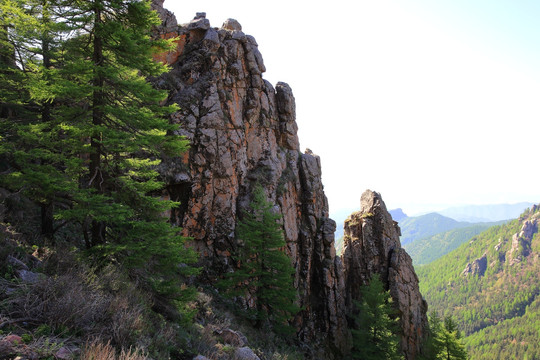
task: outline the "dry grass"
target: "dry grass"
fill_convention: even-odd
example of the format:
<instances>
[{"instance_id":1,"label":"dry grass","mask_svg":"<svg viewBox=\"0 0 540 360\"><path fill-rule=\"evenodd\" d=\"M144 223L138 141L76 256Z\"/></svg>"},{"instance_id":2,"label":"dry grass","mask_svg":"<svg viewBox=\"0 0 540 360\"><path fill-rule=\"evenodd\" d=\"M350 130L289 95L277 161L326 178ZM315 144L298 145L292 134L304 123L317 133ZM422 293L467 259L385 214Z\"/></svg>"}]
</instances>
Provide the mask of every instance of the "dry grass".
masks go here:
<instances>
[{"instance_id":1,"label":"dry grass","mask_svg":"<svg viewBox=\"0 0 540 360\"><path fill-rule=\"evenodd\" d=\"M95 342L88 343L83 347L80 358L82 360L145 360L149 358L139 349L134 349L129 348L128 350L123 349L118 356L113 346L108 342L104 344L97 341L93 341Z\"/></svg>"}]
</instances>

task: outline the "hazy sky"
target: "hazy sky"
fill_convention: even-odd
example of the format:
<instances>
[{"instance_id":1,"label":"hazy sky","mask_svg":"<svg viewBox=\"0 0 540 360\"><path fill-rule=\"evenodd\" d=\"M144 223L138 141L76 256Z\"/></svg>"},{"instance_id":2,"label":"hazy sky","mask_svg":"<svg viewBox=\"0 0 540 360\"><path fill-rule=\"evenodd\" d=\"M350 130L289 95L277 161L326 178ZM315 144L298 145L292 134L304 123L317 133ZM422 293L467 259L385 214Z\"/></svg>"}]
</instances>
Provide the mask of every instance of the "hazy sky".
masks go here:
<instances>
[{"instance_id":1,"label":"hazy sky","mask_svg":"<svg viewBox=\"0 0 540 360\"><path fill-rule=\"evenodd\" d=\"M380 192L389 209L401 207L409 214L461 204L513 203L523 201L540 202L540 20L540 1L536 0L353 0L313 1L276 0L268 1L205 0L189 1L167 0L164 5L176 14L179 23L188 23L197 12L206 12L212 26L219 28L226 18L235 18L242 24L244 32L256 38L267 69L264 77L275 85L277 81L285 81L292 87L297 103L297 119L302 149L309 148L321 157L325 190L329 200L331 213L358 208L361 193L367 188Z\"/></svg>"}]
</instances>

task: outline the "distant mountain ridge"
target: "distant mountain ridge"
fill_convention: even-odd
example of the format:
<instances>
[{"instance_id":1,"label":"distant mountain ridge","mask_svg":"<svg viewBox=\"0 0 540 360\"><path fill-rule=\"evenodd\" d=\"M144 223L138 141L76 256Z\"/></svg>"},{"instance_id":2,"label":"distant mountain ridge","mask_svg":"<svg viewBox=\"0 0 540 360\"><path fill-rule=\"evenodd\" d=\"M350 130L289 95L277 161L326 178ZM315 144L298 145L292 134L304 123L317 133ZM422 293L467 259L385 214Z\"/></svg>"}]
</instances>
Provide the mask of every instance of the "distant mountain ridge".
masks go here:
<instances>
[{"instance_id":1,"label":"distant mountain ridge","mask_svg":"<svg viewBox=\"0 0 540 360\"><path fill-rule=\"evenodd\" d=\"M457 228L471 226L472 224L468 222L460 222L448 217L447 217L434 212L429 214L413 217L407 217L398 223L401 229L401 244L405 245L414 241L448 231Z\"/></svg>"},{"instance_id":2,"label":"distant mountain ridge","mask_svg":"<svg viewBox=\"0 0 540 360\"><path fill-rule=\"evenodd\" d=\"M534 203L526 202L521 202L514 204L502 204L480 205L469 205L454 207L452 207L436 212L442 215L453 219L457 221L478 222L490 222L513 219L517 218L521 214L528 208L534 206Z\"/></svg>"},{"instance_id":3,"label":"distant mountain ridge","mask_svg":"<svg viewBox=\"0 0 540 360\"><path fill-rule=\"evenodd\" d=\"M394 221L398 221L398 222L407 217L409 216L405 214L401 208L396 208L398 209L389 210L389 212L391 215Z\"/></svg>"}]
</instances>

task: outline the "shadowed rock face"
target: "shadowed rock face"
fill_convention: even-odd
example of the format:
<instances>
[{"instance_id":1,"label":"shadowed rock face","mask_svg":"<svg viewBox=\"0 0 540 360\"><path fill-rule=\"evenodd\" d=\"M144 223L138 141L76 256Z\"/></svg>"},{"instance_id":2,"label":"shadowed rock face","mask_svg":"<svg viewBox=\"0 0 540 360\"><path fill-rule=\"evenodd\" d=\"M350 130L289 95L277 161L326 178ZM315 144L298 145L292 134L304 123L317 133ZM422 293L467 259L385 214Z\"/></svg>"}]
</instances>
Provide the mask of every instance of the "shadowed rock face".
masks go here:
<instances>
[{"instance_id":1,"label":"shadowed rock face","mask_svg":"<svg viewBox=\"0 0 540 360\"><path fill-rule=\"evenodd\" d=\"M231 256L238 246L235 236L236 225L250 202L255 184L260 183L265 190L268 199L276 204L274 210L281 214L287 252L296 271L294 280L299 304L303 309L294 320L299 339L305 344L306 358L323 359L342 359L350 350L350 335L347 325L347 307L357 297L358 287L375 273L382 273L397 301L417 301L409 295L409 286L417 286L416 276L403 270L403 264L410 264L410 258L400 249L397 228L388 214L378 210L365 231L373 239L367 252L354 252L351 246L345 258L336 257L334 245L335 222L328 217L328 202L323 190L320 158L308 149L301 154L298 141L294 97L290 86L281 82L274 86L262 78L265 67L255 39L243 33L237 20L228 19L221 28L213 28L201 12L189 23L178 27L173 15L162 8L162 1L155 0L153 4L165 22L157 33L164 37L176 37L176 49L166 54L160 54L156 59L171 64L171 71L155 81L158 86L169 91L168 103L177 103L181 109L170 118L181 126L177 133L190 140L190 150L184 157L164 159L160 171L167 184L167 196L182 204L170 214L171 222L183 228L183 234L192 238L192 246L198 250L204 270L203 277L212 282L222 273L235 270L236 265ZM414 317L419 310L414 310L412 315L403 308L403 316ZM397 281L408 281L402 290ZM371 199L373 209L379 205L376 199ZM407 336L407 341L416 341L419 337ZM245 298L246 307L253 302ZM351 223L348 230L355 231ZM419 343L409 346L416 349ZM342 261L347 265L344 272Z\"/></svg>"},{"instance_id":2,"label":"shadowed rock face","mask_svg":"<svg viewBox=\"0 0 540 360\"><path fill-rule=\"evenodd\" d=\"M351 312L353 307L353 301L360 298L360 287L367 284L373 276L379 276L390 293L400 317L400 323L403 333L401 337L401 347L407 359L414 359L419 354L422 341L426 334L428 326L427 317L427 304L419 292L418 279L415 273L410 256L402 249L399 241L400 229L388 212L380 194L368 190L361 196L361 210L351 215L345 222L344 249L342 257L344 269L345 297L347 312Z\"/></svg>"}]
</instances>

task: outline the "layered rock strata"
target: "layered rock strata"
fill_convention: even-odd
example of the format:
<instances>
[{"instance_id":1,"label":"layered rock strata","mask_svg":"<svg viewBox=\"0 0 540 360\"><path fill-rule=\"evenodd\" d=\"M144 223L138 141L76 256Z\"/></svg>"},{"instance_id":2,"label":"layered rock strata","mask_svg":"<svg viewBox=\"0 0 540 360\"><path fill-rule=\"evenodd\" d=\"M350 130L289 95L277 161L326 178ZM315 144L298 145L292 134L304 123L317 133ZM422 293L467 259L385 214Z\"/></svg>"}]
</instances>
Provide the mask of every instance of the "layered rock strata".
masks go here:
<instances>
[{"instance_id":1,"label":"layered rock strata","mask_svg":"<svg viewBox=\"0 0 540 360\"><path fill-rule=\"evenodd\" d=\"M422 343L428 328L427 315L427 304L419 292L418 279L414 271L411 258L401 246L399 241L400 231L399 227L388 212L384 203L379 193L368 190L361 196L361 210L351 215L345 222L343 259L346 309L349 314L353 311L353 302L361 297L360 286L368 284L372 277L379 276L389 291L399 315L402 332L401 339L401 347L408 360L415 359L420 352Z\"/></svg>"}]
</instances>

